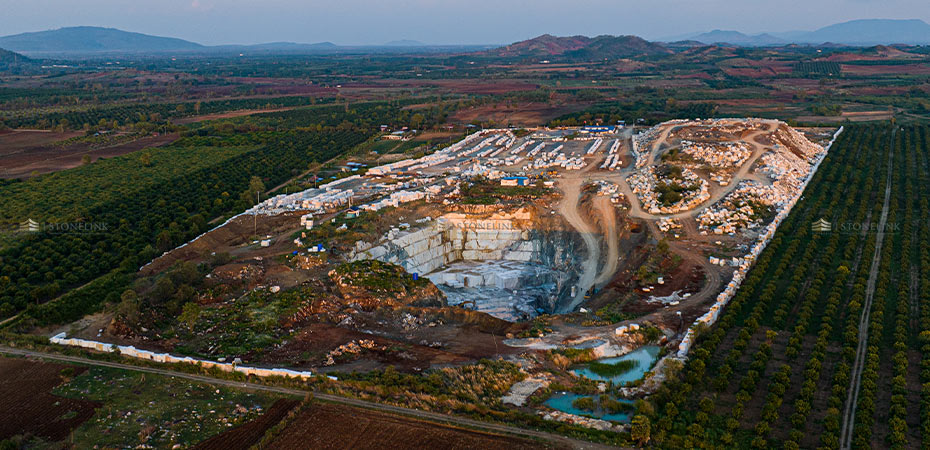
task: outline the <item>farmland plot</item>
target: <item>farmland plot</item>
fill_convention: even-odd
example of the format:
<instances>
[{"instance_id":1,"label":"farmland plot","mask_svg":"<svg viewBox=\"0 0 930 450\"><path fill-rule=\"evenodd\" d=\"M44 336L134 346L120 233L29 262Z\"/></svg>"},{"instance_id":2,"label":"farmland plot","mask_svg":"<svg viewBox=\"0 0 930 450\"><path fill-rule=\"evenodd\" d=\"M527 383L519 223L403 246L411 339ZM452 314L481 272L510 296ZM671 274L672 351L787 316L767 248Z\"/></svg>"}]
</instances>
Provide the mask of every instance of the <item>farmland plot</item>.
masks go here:
<instances>
[{"instance_id":1,"label":"farmland plot","mask_svg":"<svg viewBox=\"0 0 930 450\"><path fill-rule=\"evenodd\" d=\"M52 441L64 440L73 429L94 416L94 410L100 406L99 402L77 399L64 398L50 393L54 388L68 378L84 372L84 368L67 366L66 365L0 357L0 441L17 436L35 436Z\"/></svg>"}]
</instances>

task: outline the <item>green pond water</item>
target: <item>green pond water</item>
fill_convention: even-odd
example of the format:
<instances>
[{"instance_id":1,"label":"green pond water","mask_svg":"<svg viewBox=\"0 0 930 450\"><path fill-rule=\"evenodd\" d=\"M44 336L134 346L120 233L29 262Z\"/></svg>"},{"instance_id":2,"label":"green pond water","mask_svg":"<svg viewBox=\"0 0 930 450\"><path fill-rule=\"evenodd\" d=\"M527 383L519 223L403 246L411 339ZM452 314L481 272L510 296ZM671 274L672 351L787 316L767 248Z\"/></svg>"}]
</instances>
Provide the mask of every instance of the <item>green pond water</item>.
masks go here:
<instances>
[{"instance_id":1,"label":"green pond water","mask_svg":"<svg viewBox=\"0 0 930 450\"><path fill-rule=\"evenodd\" d=\"M579 398L586 397L593 397L595 401L595 405L598 405L599 396L590 396L582 395L566 392L561 392L555 394L543 403L553 409L564 412L581 416L593 417L604 420L626 423L630 422L630 413L611 413L598 409L591 411L583 410L576 408L572 405L573 401ZM618 399L619 402L632 405L633 401L622 399Z\"/></svg>"},{"instance_id":2,"label":"green pond water","mask_svg":"<svg viewBox=\"0 0 930 450\"><path fill-rule=\"evenodd\" d=\"M600 359L596 361L603 364L615 364L622 361L635 361L637 365L625 373L613 376L604 376L594 373L586 366L571 370L575 375L582 377L600 381L611 381L615 384L623 384L641 379L647 371L651 369L657 360L661 348L657 346L644 346L623 356ZM568 392L558 392L543 403L551 408L567 413L623 423L629 423L632 412L610 413L599 408L598 400L599 396L589 396L576 394ZM574 400L583 397L593 397L597 406L597 410L591 411L582 410L573 406ZM632 405L632 401L624 399L616 399L620 402Z\"/></svg>"},{"instance_id":3,"label":"green pond water","mask_svg":"<svg viewBox=\"0 0 930 450\"><path fill-rule=\"evenodd\" d=\"M650 370L657 360L661 348L657 346L644 346L623 356L600 359L596 361L603 364L615 364L622 361L636 361L636 366L622 374L611 376L603 376L595 373L585 366L571 371L577 376L600 381L611 381L615 384L621 385L629 382L638 380L642 378L646 372Z\"/></svg>"}]
</instances>

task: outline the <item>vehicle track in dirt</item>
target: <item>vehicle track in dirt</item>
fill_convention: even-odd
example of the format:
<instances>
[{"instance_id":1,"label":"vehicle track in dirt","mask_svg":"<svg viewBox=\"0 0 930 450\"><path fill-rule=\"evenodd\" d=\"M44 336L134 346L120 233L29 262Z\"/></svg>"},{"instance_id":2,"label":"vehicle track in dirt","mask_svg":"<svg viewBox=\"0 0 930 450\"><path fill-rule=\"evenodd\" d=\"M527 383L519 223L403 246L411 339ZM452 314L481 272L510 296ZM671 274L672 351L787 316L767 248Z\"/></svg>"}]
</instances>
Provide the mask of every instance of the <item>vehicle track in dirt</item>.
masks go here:
<instances>
[{"instance_id":1,"label":"vehicle track in dirt","mask_svg":"<svg viewBox=\"0 0 930 450\"><path fill-rule=\"evenodd\" d=\"M615 208L607 196L599 196L594 199L593 204L603 219L604 239L607 249L604 265L599 272L598 275L594 281L594 285L600 288L611 280L618 267L619 253L619 247L617 227L617 220Z\"/></svg>"},{"instance_id":2,"label":"vehicle track in dirt","mask_svg":"<svg viewBox=\"0 0 930 450\"><path fill-rule=\"evenodd\" d=\"M563 313L572 311L583 303L585 295L594 284L597 276L600 256L600 244L595 236L596 229L583 218L579 210L579 206L581 194L581 188L586 181L583 177L562 178L559 184L563 192L563 198L558 207L558 211L579 234L585 244L587 254L581 266L582 270L577 283L576 294L570 303L559 311Z\"/></svg>"}]
</instances>

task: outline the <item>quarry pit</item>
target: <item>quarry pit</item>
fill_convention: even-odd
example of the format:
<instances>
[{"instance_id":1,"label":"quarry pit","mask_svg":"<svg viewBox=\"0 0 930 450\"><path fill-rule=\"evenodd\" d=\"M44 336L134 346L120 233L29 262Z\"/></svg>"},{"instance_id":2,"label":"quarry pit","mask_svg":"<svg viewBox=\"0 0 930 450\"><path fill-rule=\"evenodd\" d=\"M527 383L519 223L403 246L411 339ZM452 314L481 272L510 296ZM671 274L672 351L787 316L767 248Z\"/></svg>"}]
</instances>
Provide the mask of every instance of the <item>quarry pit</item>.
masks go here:
<instances>
[{"instance_id":1,"label":"quarry pit","mask_svg":"<svg viewBox=\"0 0 930 450\"><path fill-rule=\"evenodd\" d=\"M780 222L800 196L823 157L834 130L799 132L778 121L755 119L722 119L702 121L670 121L651 128L607 127L521 130L483 130L425 156L374 166L305 191L273 197L142 268L152 284L184 263L202 264L222 253L230 259L214 268L200 297L201 307L217 321L159 330L156 320L128 323L108 317L83 325L77 336L168 352L186 352L202 358L240 359L247 364L276 364L329 373L373 370L390 366L413 372L488 358L504 358L519 365L535 378L508 397L520 404L552 376L555 355L567 352L611 361L651 345L642 380L623 388L625 397L645 396L660 384L664 367L686 357L696 324L712 323ZM279 314L265 335L245 339L251 328L230 333L230 311L248 311L236 317L246 322L264 314ZM562 420L572 412L551 412L551 420Z\"/></svg>"}]
</instances>

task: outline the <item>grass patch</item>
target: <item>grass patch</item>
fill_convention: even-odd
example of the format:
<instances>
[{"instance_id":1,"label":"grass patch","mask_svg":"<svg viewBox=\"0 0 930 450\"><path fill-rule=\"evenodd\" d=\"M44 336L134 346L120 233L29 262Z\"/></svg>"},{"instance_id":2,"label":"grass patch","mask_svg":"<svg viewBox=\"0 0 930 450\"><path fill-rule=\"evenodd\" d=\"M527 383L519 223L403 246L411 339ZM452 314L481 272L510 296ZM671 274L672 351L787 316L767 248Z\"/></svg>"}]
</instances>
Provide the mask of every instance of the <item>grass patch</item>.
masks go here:
<instances>
[{"instance_id":1,"label":"grass patch","mask_svg":"<svg viewBox=\"0 0 930 450\"><path fill-rule=\"evenodd\" d=\"M374 293L385 294L396 294L411 291L417 288L427 286L430 282L425 278L420 278L416 280L401 267L393 264L374 260L362 260L340 264L335 270L336 277L343 283L368 290Z\"/></svg>"},{"instance_id":2,"label":"grass patch","mask_svg":"<svg viewBox=\"0 0 930 450\"><path fill-rule=\"evenodd\" d=\"M609 377L618 376L626 373L634 369L639 366L639 361L633 360L624 360L612 364L606 363L592 362L588 364L588 368L594 373L600 376Z\"/></svg>"},{"instance_id":3,"label":"grass patch","mask_svg":"<svg viewBox=\"0 0 930 450\"><path fill-rule=\"evenodd\" d=\"M290 316L302 307L312 302L318 294L310 287L299 287L274 294L267 291L254 291L241 298L204 307L195 314L192 319L194 324L192 328L179 319L163 330L163 336L177 335L182 338L183 343L176 346L175 351L182 354L208 358L243 356L251 352L260 353L281 343L291 332L282 325L281 318Z\"/></svg>"},{"instance_id":4,"label":"grass patch","mask_svg":"<svg viewBox=\"0 0 930 450\"><path fill-rule=\"evenodd\" d=\"M528 186L501 186L498 181L493 181L479 180L474 182L469 186L462 187L461 198L461 203L466 204L482 204L487 205L500 203L501 200L530 200L539 198L545 196L551 192L550 190L537 184L532 184Z\"/></svg>"},{"instance_id":5,"label":"grass patch","mask_svg":"<svg viewBox=\"0 0 930 450\"><path fill-rule=\"evenodd\" d=\"M585 411L595 411L595 400L591 397L580 397L572 401L572 406L577 409Z\"/></svg>"},{"instance_id":6,"label":"grass patch","mask_svg":"<svg viewBox=\"0 0 930 450\"><path fill-rule=\"evenodd\" d=\"M102 402L102 406L93 417L73 432L73 447L78 448L128 448L140 446L150 448L172 448L175 444L186 448L229 428L257 418L278 396L252 393L173 378L93 366L88 371L56 389L54 393L65 397L80 398Z\"/></svg>"}]
</instances>

